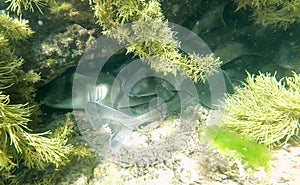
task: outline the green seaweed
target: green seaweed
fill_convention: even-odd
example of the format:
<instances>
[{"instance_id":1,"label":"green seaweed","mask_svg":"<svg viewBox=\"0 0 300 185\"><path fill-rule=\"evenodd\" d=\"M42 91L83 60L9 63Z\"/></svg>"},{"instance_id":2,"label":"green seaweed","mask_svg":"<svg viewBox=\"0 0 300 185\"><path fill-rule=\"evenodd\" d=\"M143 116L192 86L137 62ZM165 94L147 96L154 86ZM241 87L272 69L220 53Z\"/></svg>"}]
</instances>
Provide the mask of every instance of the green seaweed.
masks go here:
<instances>
[{"instance_id":1,"label":"green seaweed","mask_svg":"<svg viewBox=\"0 0 300 185\"><path fill-rule=\"evenodd\" d=\"M265 167L267 170L269 167L269 163L272 158L272 154L271 153L266 146L259 144L252 140L246 137L242 137L242 136L235 132L230 131L218 128L219 127L209 127L207 129L210 134L213 138L213 142L219 149L225 153L230 153L233 151L235 156L242 159L242 160L247 167L255 168L260 167Z\"/></svg>"},{"instance_id":2,"label":"green seaweed","mask_svg":"<svg viewBox=\"0 0 300 185\"><path fill-rule=\"evenodd\" d=\"M175 39L175 34L168 26L167 22L163 16L159 1L156 0L152 1L138 1L126 0L122 1L114 0L92 0L92 6L99 23L104 30L104 34L120 42L128 44L126 48L128 53L133 53L141 58L143 62L147 63L155 70L165 74L170 73L176 75L179 71L183 72L194 81L205 81L205 74L210 75L216 72L216 70L221 64L220 58L213 58L212 55L193 55L187 56L181 53L179 49L179 41ZM132 23L131 29L124 27L125 23Z\"/></svg>"},{"instance_id":3,"label":"green seaweed","mask_svg":"<svg viewBox=\"0 0 300 185\"><path fill-rule=\"evenodd\" d=\"M49 0L5 0L5 3L9 3L9 5L7 9L8 10L12 11L17 13L17 15L22 15L22 10L34 12L35 8L37 8L41 13L41 7L46 5L46 2Z\"/></svg>"},{"instance_id":4,"label":"green seaweed","mask_svg":"<svg viewBox=\"0 0 300 185\"><path fill-rule=\"evenodd\" d=\"M33 84L40 80L40 76L33 71L23 72L22 65L25 61L20 57L14 54L17 44L24 40L34 33L28 26L28 21L22 20L18 18L11 18L8 14L2 13L0 16L0 47L1 51L0 60L0 175L0 181L8 182L12 177L12 173L19 167L24 165L30 168L43 169L52 164L57 168L68 163L71 156L83 156L87 155L86 150L78 151L76 150L82 147L74 147L68 140L73 130L71 119L66 119L65 124L58 128L52 134L49 130L38 134L30 127L32 122L37 121L36 116L38 108L37 104L32 96L35 91Z\"/></svg>"},{"instance_id":5,"label":"green seaweed","mask_svg":"<svg viewBox=\"0 0 300 185\"><path fill-rule=\"evenodd\" d=\"M297 21L299 21L300 15L300 4L299 0L234 0L237 4L237 9L247 9L249 8L253 10L253 16L257 24L264 25L278 25L281 27L286 28L291 24Z\"/></svg>"},{"instance_id":6,"label":"green seaweed","mask_svg":"<svg viewBox=\"0 0 300 185\"><path fill-rule=\"evenodd\" d=\"M293 73L293 76L284 78L277 80L275 76L277 74L272 75L269 73L264 74L262 73L256 76L248 74L248 77L242 87L236 88L235 94L228 96L225 101L227 105L222 122L222 127L239 133L243 136L248 136L256 142L266 145L271 148L275 146L277 147L285 145L289 140L295 137L298 137L300 126L300 78L299 74Z\"/></svg>"},{"instance_id":7,"label":"green seaweed","mask_svg":"<svg viewBox=\"0 0 300 185\"><path fill-rule=\"evenodd\" d=\"M66 20L78 23L85 23L85 24L90 21L93 21L93 11L86 11L90 9L89 4L89 0L48 0L47 3L49 9L52 15L53 19L55 19L59 21L63 20L67 21Z\"/></svg>"},{"instance_id":8,"label":"green seaweed","mask_svg":"<svg viewBox=\"0 0 300 185\"><path fill-rule=\"evenodd\" d=\"M50 10L52 14L56 14L57 15L67 13L72 9L72 4L67 2L63 2L59 3L54 1L51 3L50 4Z\"/></svg>"},{"instance_id":9,"label":"green seaweed","mask_svg":"<svg viewBox=\"0 0 300 185\"><path fill-rule=\"evenodd\" d=\"M0 20L1 24L0 25L0 34L6 38L13 44L16 42L27 39L29 37L34 33L29 27L28 25L28 21L20 18L14 18L10 17L7 13L4 12L0 14Z\"/></svg>"}]
</instances>

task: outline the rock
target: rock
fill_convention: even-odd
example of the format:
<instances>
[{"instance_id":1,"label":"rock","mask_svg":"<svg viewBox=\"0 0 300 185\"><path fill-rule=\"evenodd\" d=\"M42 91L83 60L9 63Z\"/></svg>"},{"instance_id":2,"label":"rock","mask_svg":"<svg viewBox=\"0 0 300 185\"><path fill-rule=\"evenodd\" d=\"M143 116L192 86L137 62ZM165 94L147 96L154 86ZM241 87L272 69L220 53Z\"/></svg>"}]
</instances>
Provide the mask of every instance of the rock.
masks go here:
<instances>
[{"instance_id":1,"label":"rock","mask_svg":"<svg viewBox=\"0 0 300 185\"><path fill-rule=\"evenodd\" d=\"M94 35L94 30L89 30L77 24L74 24L67 27L65 32L61 33L53 33L49 35L41 40L34 42L33 49L34 52L33 55L34 62L31 62L31 69L41 74L43 80L43 84L47 83L51 81L64 72L69 68L77 65L81 57L84 53L87 47L91 45L95 39Z\"/></svg>"}]
</instances>

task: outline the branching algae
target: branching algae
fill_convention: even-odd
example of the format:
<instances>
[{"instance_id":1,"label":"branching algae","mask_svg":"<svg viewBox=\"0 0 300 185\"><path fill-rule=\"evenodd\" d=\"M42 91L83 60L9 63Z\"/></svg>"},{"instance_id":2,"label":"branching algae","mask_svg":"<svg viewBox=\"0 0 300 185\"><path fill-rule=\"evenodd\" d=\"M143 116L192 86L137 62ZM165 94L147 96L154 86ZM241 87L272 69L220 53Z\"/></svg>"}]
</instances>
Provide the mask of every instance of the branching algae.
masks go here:
<instances>
[{"instance_id":1,"label":"branching algae","mask_svg":"<svg viewBox=\"0 0 300 185\"><path fill-rule=\"evenodd\" d=\"M256 22L257 23L263 25L271 25L276 24L284 28L286 28L291 24L298 20L299 22L300 14L300 2L297 0L235 0L238 6L237 9L247 8L251 8L253 11L253 16Z\"/></svg>"},{"instance_id":2,"label":"branching algae","mask_svg":"<svg viewBox=\"0 0 300 185\"><path fill-rule=\"evenodd\" d=\"M39 75L33 71L25 72L21 69L23 63L23 59L16 56L13 52L17 42L21 41L30 36L33 32L28 26L28 22L24 20L14 19L3 13L0 16L0 48L1 52L0 61L0 174L0 180L9 178L12 171L22 163L29 168L34 168L43 169L49 164L53 164L58 167L68 162L69 153L76 153L74 147L68 143L68 138L73 128L66 124L51 135L49 131L42 133L33 133L29 125L35 108L32 94L35 90L32 84L36 82L40 79Z\"/></svg>"},{"instance_id":3,"label":"branching algae","mask_svg":"<svg viewBox=\"0 0 300 185\"><path fill-rule=\"evenodd\" d=\"M21 15L22 14L22 10L29 11L33 12L35 8L39 9L41 11L40 7L46 5L46 2L49 0L5 0L5 3L9 3L9 5L7 9L17 13L17 15Z\"/></svg>"},{"instance_id":4,"label":"branching algae","mask_svg":"<svg viewBox=\"0 0 300 185\"><path fill-rule=\"evenodd\" d=\"M300 75L293 73L293 77L285 77L278 81L275 77L275 75L261 73L255 77L249 74L243 88L237 88L236 93L227 97L226 101L227 105L223 121L223 127L234 130L244 136L248 136L259 143L272 147L277 146L281 146L285 144L294 136L298 136L300 125Z\"/></svg>"},{"instance_id":5,"label":"branching algae","mask_svg":"<svg viewBox=\"0 0 300 185\"><path fill-rule=\"evenodd\" d=\"M92 6L95 12L95 16L98 18L98 22L104 30L104 34L119 41L127 44L127 52L131 52L140 57L143 61L147 63L155 70L159 72L176 74L180 69L189 77L196 82L205 80L205 73L208 75L215 73L221 62L219 58L215 59L210 55L201 56L197 55L192 55L188 56L181 54L178 48L180 44L178 40L175 39L175 33L169 28L160 8L160 3L157 1L147 1L143 0L139 1L126 0L122 1L116 0L92 0ZM132 23L131 29L122 26L127 23Z\"/></svg>"}]
</instances>

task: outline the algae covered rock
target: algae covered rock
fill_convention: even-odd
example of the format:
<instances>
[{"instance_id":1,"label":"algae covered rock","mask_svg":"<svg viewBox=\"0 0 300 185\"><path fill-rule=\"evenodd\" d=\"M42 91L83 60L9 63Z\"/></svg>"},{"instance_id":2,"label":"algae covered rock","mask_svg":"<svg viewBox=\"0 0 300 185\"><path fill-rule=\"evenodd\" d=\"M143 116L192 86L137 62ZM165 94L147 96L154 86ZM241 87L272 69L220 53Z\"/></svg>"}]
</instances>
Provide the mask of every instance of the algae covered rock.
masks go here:
<instances>
[{"instance_id":1,"label":"algae covered rock","mask_svg":"<svg viewBox=\"0 0 300 185\"><path fill-rule=\"evenodd\" d=\"M59 33L50 34L47 38L40 41L35 44L33 48L34 52L34 59L36 60L34 64L32 64L32 68L41 73L43 79L47 82L51 81L56 77L62 74L66 70L71 67L77 65L81 57L84 53L88 46L92 44L95 39L94 35L93 37L94 30L89 30L77 24L74 24L67 27L65 32Z\"/></svg>"}]
</instances>

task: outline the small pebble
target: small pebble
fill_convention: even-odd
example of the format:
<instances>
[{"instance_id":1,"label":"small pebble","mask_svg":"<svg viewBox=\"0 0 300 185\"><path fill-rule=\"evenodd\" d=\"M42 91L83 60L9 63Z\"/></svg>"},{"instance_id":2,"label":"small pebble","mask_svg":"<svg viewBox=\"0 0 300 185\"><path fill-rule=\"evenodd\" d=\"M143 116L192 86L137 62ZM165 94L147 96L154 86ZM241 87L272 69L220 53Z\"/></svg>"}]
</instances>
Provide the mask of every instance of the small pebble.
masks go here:
<instances>
[{"instance_id":1,"label":"small pebble","mask_svg":"<svg viewBox=\"0 0 300 185\"><path fill-rule=\"evenodd\" d=\"M42 20L38 20L38 22L37 22L39 26L42 26L43 25L43 21Z\"/></svg>"}]
</instances>

